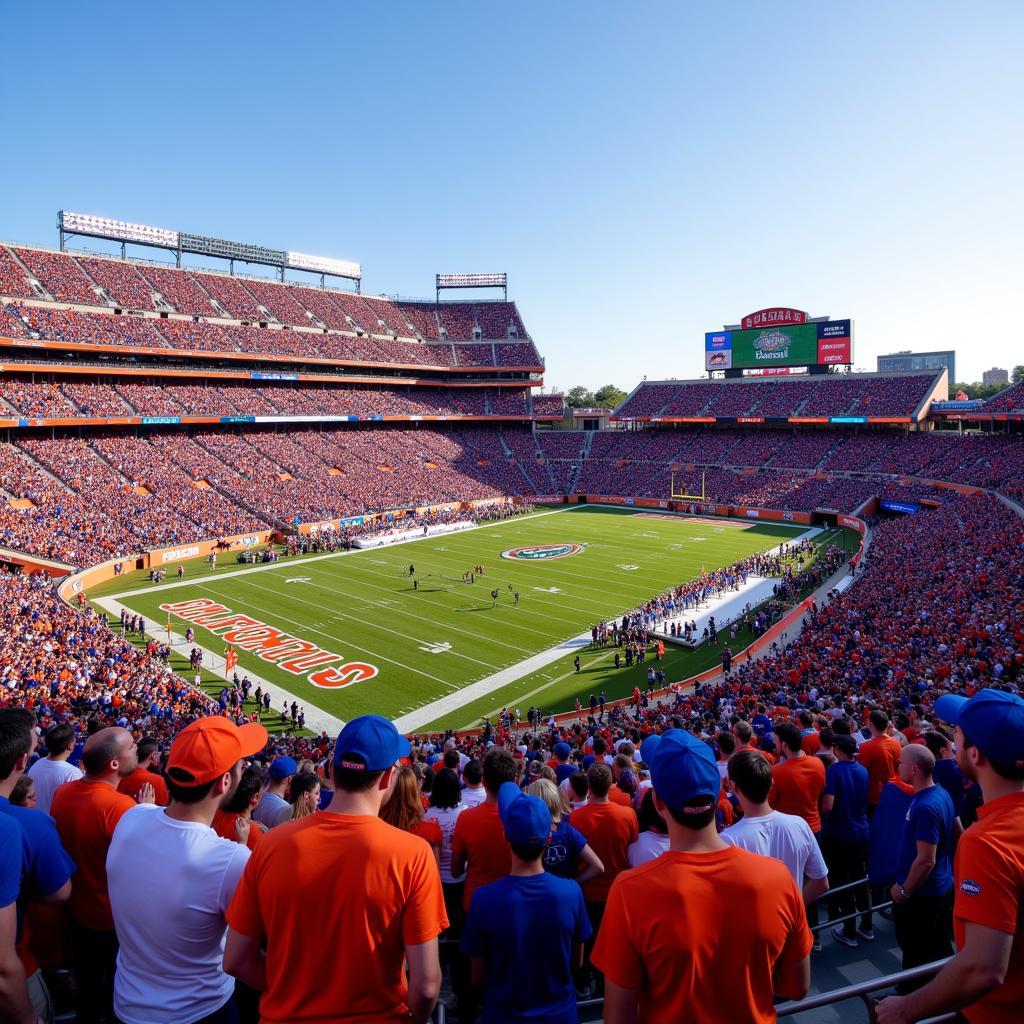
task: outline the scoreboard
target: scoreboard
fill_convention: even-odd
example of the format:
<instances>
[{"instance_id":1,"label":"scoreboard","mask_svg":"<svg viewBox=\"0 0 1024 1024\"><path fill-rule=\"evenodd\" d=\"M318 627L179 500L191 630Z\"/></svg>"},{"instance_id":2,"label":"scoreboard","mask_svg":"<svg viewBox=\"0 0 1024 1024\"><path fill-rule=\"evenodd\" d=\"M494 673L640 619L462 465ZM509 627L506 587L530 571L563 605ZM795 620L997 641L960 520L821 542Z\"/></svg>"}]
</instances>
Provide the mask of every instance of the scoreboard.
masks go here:
<instances>
[{"instance_id":1,"label":"scoreboard","mask_svg":"<svg viewBox=\"0 0 1024 1024\"><path fill-rule=\"evenodd\" d=\"M705 367L707 371L719 370L822 365L843 365L852 363L852 324L850 320L829 320L809 323L770 323L751 329L714 331L705 334Z\"/></svg>"}]
</instances>

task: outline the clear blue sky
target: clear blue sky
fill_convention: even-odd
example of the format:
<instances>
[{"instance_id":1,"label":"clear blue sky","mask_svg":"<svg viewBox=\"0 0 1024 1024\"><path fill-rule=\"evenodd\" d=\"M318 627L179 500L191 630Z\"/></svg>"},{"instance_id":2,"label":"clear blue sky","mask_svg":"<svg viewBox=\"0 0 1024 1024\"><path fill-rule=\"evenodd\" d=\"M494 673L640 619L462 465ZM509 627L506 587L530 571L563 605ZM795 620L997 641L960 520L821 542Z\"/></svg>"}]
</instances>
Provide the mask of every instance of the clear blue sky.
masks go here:
<instances>
[{"instance_id":1,"label":"clear blue sky","mask_svg":"<svg viewBox=\"0 0 1024 1024\"><path fill-rule=\"evenodd\" d=\"M21 3L5 10L5 149L0 178L0 238L56 246L55 211L64 208L363 262L366 291L428 296L435 271L508 271L513 296L548 364L547 384L633 387L641 377L698 376L703 370L702 333L766 305L783 304L854 320L856 365L871 368L878 352L954 347L964 379L1024 361L1019 307L1023 293L1024 5L1017 0L975 3L531 3L184 3L179 4Z\"/></svg>"}]
</instances>

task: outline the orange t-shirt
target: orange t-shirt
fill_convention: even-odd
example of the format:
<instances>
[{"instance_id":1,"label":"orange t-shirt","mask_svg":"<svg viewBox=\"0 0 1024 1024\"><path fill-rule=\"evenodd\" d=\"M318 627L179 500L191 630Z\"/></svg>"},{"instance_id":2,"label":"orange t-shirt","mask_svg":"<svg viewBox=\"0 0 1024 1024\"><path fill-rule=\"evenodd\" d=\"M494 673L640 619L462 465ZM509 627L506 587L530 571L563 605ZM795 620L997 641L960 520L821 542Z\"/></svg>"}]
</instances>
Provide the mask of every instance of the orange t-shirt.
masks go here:
<instances>
[{"instance_id":1,"label":"orange t-shirt","mask_svg":"<svg viewBox=\"0 0 1024 1024\"><path fill-rule=\"evenodd\" d=\"M443 834L440 826L435 820L421 820L409 831L413 834L422 838L430 845L436 847L441 847L443 842Z\"/></svg>"},{"instance_id":2,"label":"orange t-shirt","mask_svg":"<svg viewBox=\"0 0 1024 1024\"><path fill-rule=\"evenodd\" d=\"M883 736L866 741L858 747L857 760L868 772L869 781L867 795L867 804L876 806L880 799L882 789L887 781L898 774L898 766L901 750L899 741L890 737Z\"/></svg>"},{"instance_id":3,"label":"orange t-shirt","mask_svg":"<svg viewBox=\"0 0 1024 1024\"><path fill-rule=\"evenodd\" d=\"M235 830L235 823L240 814L231 813L218 809L215 815L211 826L219 836L230 841L237 842ZM258 823L250 820L250 826L246 845L250 850L254 850L264 834Z\"/></svg>"},{"instance_id":4,"label":"orange t-shirt","mask_svg":"<svg viewBox=\"0 0 1024 1024\"><path fill-rule=\"evenodd\" d=\"M1024 793L1014 793L986 803L978 809L979 820L962 834L955 856L955 879L954 932L957 948L963 948L967 922L978 924L1013 936L1009 965L1003 984L973 1005L961 1011L971 1024L1005 1024L1020 1019L1021 1008L1024 1004Z\"/></svg>"},{"instance_id":5,"label":"orange t-shirt","mask_svg":"<svg viewBox=\"0 0 1024 1024\"><path fill-rule=\"evenodd\" d=\"M122 815L136 805L133 799L117 791L112 785L83 778L60 786L55 793L51 806L51 815L55 820L62 845L78 867L72 878L72 890L68 905L72 918L84 927L102 931L112 930L114 926L108 891L105 861L114 830Z\"/></svg>"},{"instance_id":6,"label":"orange t-shirt","mask_svg":"<svg viewBox=\"0 0 1024 1024\"><path fill-rule=\"evenodd\" d=\"M772 786L768 801L775 810L803 818L815 834L821 830L820 799L825 786L826 769L820 758L807 755L802 757L790 758L775 765L772 772Z\"/></svg>"},{"instance_id":7,"label":"orange t-shirt","mask_svg":"<svg viewBox=\"0 0 1024 1024\"><path fill-rule=\"evenodd\" d=\"M569 823L583 835L604 866L603 873L583 884L584 899L593 902L605 901L613 881L624 870L628 868L628 846L639 837L637 817L631 807L625 807L613 802L601 803L591 802L571 813Z\"/></svg>"},{"instance_id":8,"label":"orange t-shirt","mask_svg":"<svg viewBox=\"0 0 1024 1024\"><path fill-rule=\"evenodd\" d=\"M617 785L613 785L608 792L608 796L610 801L621 806L632 808L633 804L632 800L628 794L622 790Z\"/></svg>"},{"instance_id":9,"label":"orange t-shirt","mask_svg":"<svg viewBox=\"0 0 1024 1024\"><path fill-rule=\"evenodd\" d=\"M430 848L421 838L394 828L376 817L321 812L268 831L250 858L227 912L228 923L238 934L265 939L267 986L260 1003L261 1024L334 1024L340 1020L364 1020L392 1024L408 1022L407 985L403 969L406 947L434 940L448 925L438 869Z\"/></svg>"},{"instance_id":10,"label":"orange t-shirt","mask_svg":"<svg viewBox=\"0 0 1024 1024\"><path fill-rule=\"evenodd\" d=\"M169 801L169 795L166 783L162 777L146 769L137 767L130 775L122 779L118 786L118 791L136 800L139 793L146 784L153 785L156 805L167 806Z\"/></svg>"},{"instance_id":11,"label":"orange t-shirt","mask_svg":"<svg viewBox=\"0 0 1024 1024\"><path fill-rule=\"evenodd\" d=\"M802 750L811 757L821 749L821 743L820 734L815 730L803 735Z\"/></svg>"},{"instance_id":12,"label":"orange t-shirt","mask_svg":"<svg viewBox=\"0 0 1024 1024\"><path fill-rule=\"evenodd\" d=\"M798 962L809 954L813 944L801 894L787 868L780 862L734 847L711 853L670 852L620 875L612 887L591 961L613 984L637 991L643 1024L719 1024L728 1020L767 1024L775 1021L772 974L779 962ZM722 919L721 907L743 907L743 927Z\"/></svg>"},{"instance_id":13,"label":"orange t-shirt","mask_svg":"<svg viewBox=\"0 0 1024 1024\"><path fill-rule=\"evenodd\" d=\"M468 859L463 900L463 907L468 910L472 894L476 888L504 878L511 870L511 850L504 833L504 829L499 816L497 803L486 802L462 812L457 818L451 842L452 853L464 853Z\"/></svg>"}]
</instances>

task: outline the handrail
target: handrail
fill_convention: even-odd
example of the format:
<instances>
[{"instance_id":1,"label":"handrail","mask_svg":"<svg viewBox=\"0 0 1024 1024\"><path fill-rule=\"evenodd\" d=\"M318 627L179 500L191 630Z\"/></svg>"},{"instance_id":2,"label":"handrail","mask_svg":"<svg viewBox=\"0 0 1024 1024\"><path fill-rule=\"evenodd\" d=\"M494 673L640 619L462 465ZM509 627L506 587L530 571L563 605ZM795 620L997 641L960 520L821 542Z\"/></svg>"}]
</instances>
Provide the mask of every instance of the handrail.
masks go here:
<instances>
[{"instance_id":1,"label":"handrail","mask_svg":"<svg viewBox=\"0 0 1024 1024\"><path fill-rule=\"evenodd\" d=\"M930 977L953 958L950 957L893 974L879 977L808 997L802 1000L785 1002L775 1008L778 1017L788 1016L830 1005L853 998L862 997L879 990L889 988L906 982L917 981ZM937 1024L941 1021L956 1020L956 1014L946 1014L929 1020L929 1024Z\"/></svg>"}]
</instances>

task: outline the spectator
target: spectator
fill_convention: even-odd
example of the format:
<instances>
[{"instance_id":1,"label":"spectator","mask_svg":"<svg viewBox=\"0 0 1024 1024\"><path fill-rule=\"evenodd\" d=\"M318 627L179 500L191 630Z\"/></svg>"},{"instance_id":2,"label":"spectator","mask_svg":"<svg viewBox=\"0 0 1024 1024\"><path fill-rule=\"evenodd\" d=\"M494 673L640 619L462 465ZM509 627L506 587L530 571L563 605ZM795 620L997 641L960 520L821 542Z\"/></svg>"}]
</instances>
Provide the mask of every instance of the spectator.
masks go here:
<instances>
[{"instance_id":1,"label":"spectator","mask_svg":"<svg viewBox=\"0 0 1024 1024\"><path fill-rule=\"evenodd\" d=\"M878 806L869 823L868 869L869 883L873 892L887 894L896 881L899 865L900 840L905 821L914 793L913 787L903 781L897 776L884 785Z\"/></svg>"},{"instance_id":2,"label":"spectator","mask_svg":"<svg viewBox=\"0 0 1024 1024\"><path fill-rule=\"evenodd\" d=\"M248 850L215 834L210 827L221 802L239 784L243 759L258 753L267 744L267 731L256 722L239 727L220 715L198 719L179 734L170 748L167 766L169 804L165 810L155 806L139 806L126 813L117 825L107 856L110 902L119 941L113 1007L122 1024L151 1024L155 1019L167 1024L236 1024L238 1016L233 997L234 982L222 969L226 923L225 914L249 856Z\"/></svg>"},{"instance_id":3,"label":"spectator","mask_svg":"<svg viewBox=\"0 0 1024 1024\"><path fill-rule=\"evenodd\" d=\"M13 819L3 815L0 819L0 1017L15 1024L40 1024L41 1020L33 1007L27 988L24 968L17 954L17 907L23 868L22 835L19 826Z\"/></svg>"},{"instance_id":4,"label":"spectator","mask_svg":"<svg viewBox=\"0 0 1024 1024\"><path fill-rule=\"evenodd\" d=\"M236 785L223 798L214 816L211 826L219 837L246 845L250 851L254 850L266 831L266 827L252 820L252 813L259 801L262 787L262 776L259 768L249 765L244 768Z\"/></svg>"},{"instance_id":5,"label":"spectator","mask_svg":"<svg viewBox=\"0 0 1024 1024\"><path fill-rule=\"evenodd\" d=\"M54 792L65 783L82 778L82 771L67 761L75 748L75 729L68 721L51 727L44 736L44 742L47 752L47 756L36 761L27 772L36 785L36 797L38 809L49 815Z\"/></svg>"},{"instance_id":6,"label":"spectator","mask_svg":"<svg viewBox=\"0 0 1024 1024\"><path fill-rule=\"evenodd\" d=\"M1020 855L1024 847L1024 703L1019 696L984 688L968 700L952 693L938 698L934 713L954 727L957 761L965 776L979 784L986 798L977 822L963 834L957 849L954 928L958 952L930 983L908 996L891 997L878 1005L879 1024L902 1024L960 1010L970 1023L1017 1021L1024 1001L1024 858Z\"/></svg>"},{"instance_id":7,"label":"spectator","mask_svg":"<svg viewBox=\"0 0 1024 1024\"><path fill-rule=\"evenodd\" d=\"M589 846L585 837L565 819L571 809L569 801L558 786L548 779L538 779L526 788L527 794L543 800L551 816L552 828L548 843L543 852L542 863L544 870L558 877L573 879L581 886L603 872L603 866L597 856Z\"/></svg>"},{"instance_id":8,"label":"spectator","mask_svg":"<svg viewBox=\"0 0 1024 1024\"><path fill-rule=\"evenodd\" d=\"M292 778L289 790L289 799L292 805L291 820L298 820L316 812L319 806L320 794L320 781L314 773L309 771L300 771Z\"/></svg>"},{"instance_id":9,"label":"spectator","mask_svg":"<svg viewBox=\"0 0 1024 1024\"><path fill-rule=\"evenodd\" d=\"M451 873L455 878L465 874L463 908L467 911L475 888L505 877L511 868L510 850L502 829L498 813L497 794L504 782L515 781L516 767L512 754L503 748L495 746L488 751L483 762L483 781L487 796L485 802L460 814L456 823L452 839Z\"/></svg>"},{"instance_id":10,"label":"spectator","mask_svg":"<svg viewBox=\"0 0 1024 1024\"><path fill-rule=\"evenodd\" d=\"M581 890L574 882L545 872L542 861L553 827L550 813L543 799L522 793L514 782L506 782L499 791L498 802L500 819L511 850L512 868L508 877L475 889L461 942L462 952L471 958L473 983L484 990L482 1021L486 1024L520 1024L540 1020L554 1024L575 1024L578 1020L572 972L581 967L584 941L590 936L590 926ZM544 780L556 794L556 786Z\"/></svg>"},{"instance_id":11,"label":"spectator","mask_svg":"<svg viewBox=\"0 0 1024 1024\"><path fill-rule=\"evenodd\" d=\"M584 883L583 891L594 935L588 944L588 953L600 929L610 888L615 878L629 867L628 855L629 845L639 839L638 823L634 810L609 800L609 793L612 788L612 770L604 763L596 762L586 771L590 795L586 805L570 814L569 823L583 835L603 866L603 872ZM594 982L600 987L601 980L585 974L581 979L581 994L589 995Z\"/></svg>"},{"instance_id":12,"label":"spectator","mask_svg":"<svg viewBox=\"0 0 1024 1024\"><path fill-rule=\"evenodd\" d=\"M410 1019L417 1024L426 1024L438 997L440 982L437 937L447 926L439 875L426 843L384 823L378 813L393 782L397 760L410 754L410 745L386 719L371 715L352 719L337 738L333 763L335 793L327 813L316 814L266 835L250 859L228 911L229 928L224 969L262 993L259 1016L267 1024L300 1024L304 1021L367 1019ZM334 908L325 919L324 908Z\"/></svg>"},{"instance_id":13,"label":"spectator","mask_svg":"<svg viewBox=\"0 0 1024 1024\"><path fill-rule=\"evenodd\" d=\"M281 823L291 819L292 807L285 797L290 779L297 773L297 763L292 757L285 755L276 758L271 764L268 771L268 780L260 801L252 815L252 819L271 829Z\"/></svg>"},{"instance_id":14,"label":"spectator","mask_svg":"<svg viewBox=\"0 0 1024 1024\"><path fill-rule=\"evenodd\" d=\"M720 833L724 841L751 852L774 858L784 863L801 890L805 905L810 905L828 890L828 871L814 835L804 818L772 808L769 795L775 772L755 751L742 751L733 755L729 765L729 790L736 796L743 811L743 818Z\"/></svg>"},{"instance_id":15,"label":"spectator","mask_svg":"<svg viewBox=\"0 0 1024 1024\"><path fill-rule=\"evenodd\" d=\"M483 768L481 762L476 759L471 759L463 768L462 774L465 785L462 791L462 801L468 807L474 807L486 801L486 791L483 785Z\"/></svg>"},{"instance_id":16,"label":"spectator","mask_svg":"<svg viewBox=\"0 0 1024 1024\"><path fill-rule=\"evenodd\" d=\"M53 798L51 809L63 845L77 866L72 882L72 891L69 903L79 1019L83 1024L96 1024L111 1016L117 941L108 890L106 856L116 827L121 817L137 803L116 789L119 781L132 773L137 765L137 747L131 733L121 727L107 727L95 732L85 743L82 760L85 773L82 779L62 785ZM138 802L153 802L152 789L143 788Z\"/></svg>"},{"instance_id":17,"label":"spectator","mask_svg":"<svg viewBox=\"0 0 1024 1024\"><path fill-rule=\"evenodd\" d=\"M899 763L899 778L915 789L901 831L896 878L891 890L897 941L903 953L904 970L946 957L951 953L952 869L951 858L958 825L952 802L945 790L934 782L934 757L925 745L913 744L903 748ZM919 982L903 986L903 992L919 986Z\"/></svg>"},{"instance_id":18,"label":"spectator","mask_svg":"<svg viewBox=\"0 0 1024 1024\"><path fill-rule=\"evenodd\" d=\"M869 816L873 814L880 798L882 787L892 778L897 775L901 748L899 741L887 735L889 724L889 718L886 712L880 709L873 709L869 715L867 727L871 738L860 744L858 751L858 762L867 769L869 781L867 800Z\"/></svg>"},{"instance_id":19,"label":"spectator","mask_svg":"<svg viewBox=\"0 0 1024 1024\"><path fill-rule=\"evenodd\" d=\"M436 861L439 866L442 835L440 826L434 821L423 821L424 810L423 801L415 775L411 767L401 766L396 769L394 783L381 808L380 814L382 819L395 828L418 836L426 841L430 847Z\"/></svg>"},{"instance_id":20,"label":"spectator","mask_svg":"<svg viewBox=\"0 0 1024 1024\"><path fill-rule=\"evenodd\" d=\"M37 802L34 782L28 774L22 774L17 780L11 792L10 803L15 806L32 808L36 808Z\"/></svg>"},{"instance_id":21,"label":"spectator","mask_svg":"<svg viewBox=\"0 0 1024 1024\"><path fill-rule=\"evenodd\" d=\"M436 824L441 831L440 870L442 883L449 920L454 923L461 915L464 876L454 876L451 871L452 849L452 839L458 818L467 809L455 770L444 768L434 778L429 799L429 807L424 816L424 821Z\"/></svg>"},{"instance_id":22,"label":"spectator","mask_svg":"<svg viewBox=\"0 0 1024 1024\"><path fill-rule=\"evenodd\" d=\"M810 756L803 750L804 736L799 727L789 722L778 725L775 732L784 759L774 766L771 773L772 787L767 801L778 811L785 814L797 815L805 820L814 834L821 832L821 821L819 809L820 799L825 787L825 767L820 759Z\"/></svg>"},{"instance_id":23,"label":"spectator","mask_svg":"<svg viewBox=\"0 0 1024 1024\"><path fill-rule=\"evenodd\" d=\"M168 788L163 778L158 772L160 757L158 741L152 737L145 737L138 742L138 765L132 773L119 782L118 791L136 800L139 793L146 785L152 786L156 805L164 807L168 805L169 797Z\"/></svg>"},{"instance_id":24,"label":"spectator","mask_svg":"<svg viewBox=\"0 0 1024 1024\"><path fill-rule=\"evenodd\" d=\"M638 815L639 833L638 839L629 846L627 854L630 867L637 867L668 852L669 843L667 826L655 807L652 788L648 788L643 794Z\"/></svg>"},{"instance_id":25,"label":"spectator","mask_svg":"<svg viewBox=\"0 0 1024 1024\"><path fill-rule=\"evenodd\" d=\"M716 832L715 813L721 782L712 751L705 742L682 730L667 729L650 759L656 808L665 818L670 837L670 852L618 877L612 886L593 958L606 977L605 1024L670 1024L686 1019L700 1024L774 1019L773 1000L777 995L800 999L809 987L811 938L800 893L784 864L727 845ZM723 906L741 908L743 927L716 911Z\"/></svg>"},{"instance_id":26,"label":"spectator","mask_svg":"<svg viewBox=\"0 0 1024 1024\"><path fill-rule=\"evenodd\" d=\"M826 816L823 824L822 843L831 886L838 888L860 880L865 877L868 830L866 803L868 784L868 771L853 759L858 748L852 736L838 734L832 740L837 762L827 768L822 808ZM854 902L861 913L860 924L853 917L832 928L832 936L844 945L856 947L858 934L868 942L874 939L869 893L863 885L847 891L829 901L832 919L852 913Z\"/></svg>"},{"instance_id":27,"label":"spectator","mask_svg":"<svg viewBox=\"0 0 1024 1024\"><path fill-rule=\"evenodd\" d=\"M17 929L20 939L29 899L48 904L64 903L69 897L71 892L71 878L76 866L62 846L52 819L41 810L13 805L10 798L37 743L34 713L23 709L13 708L0 711L0 816L11 819L17 823L22 833L23 864L17 914ZM34 1011L44 1020L52 1019L53 1005L41 970L30 953L25 949L21 954L29 995Z\"/></svg>"}]
</instances>

